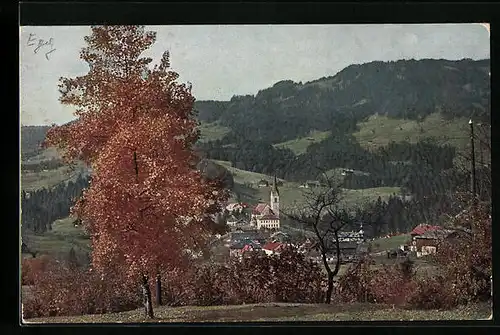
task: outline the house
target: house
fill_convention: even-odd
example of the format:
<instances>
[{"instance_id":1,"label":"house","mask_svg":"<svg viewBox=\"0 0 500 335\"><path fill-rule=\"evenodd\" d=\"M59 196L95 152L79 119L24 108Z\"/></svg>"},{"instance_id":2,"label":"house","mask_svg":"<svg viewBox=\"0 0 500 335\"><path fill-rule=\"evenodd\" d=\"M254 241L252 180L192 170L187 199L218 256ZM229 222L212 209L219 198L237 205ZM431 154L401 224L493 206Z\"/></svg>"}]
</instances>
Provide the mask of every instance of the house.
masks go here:
<instances>
[{"instance_id":1,"label":"house","mask_svg":"<svg viewBox=\"0 0 500 335\"><path fill-rule=\"evenodd\" d=\"M259 181L257 185L259 187L267 187L269 186L269 182L267 181L262 179L262 180Z\"/></svg>"},{"instance_id":2,"label":"house","mask_svg":"<svg viewBox=\"0 0 500 335\"><path fill-rule=\"evenodd\" d=\"M229 247L230 251L230 256L233 257L242 258L243 254L247 252L262 251L262 246L261 248L260 244L250 240L245 240L233 244Z\"/></svg>"},{"instance_id":3,"label":"house","mask_svg":"<svg viewBox=\"0 0 500 335\"><path fill-rule=\"evenodd\" d=\"M279 231L274 233L270 236L270 240L273 242L275 242L286 243L290 241L290 236L289 238L288 234Z\"/></svg>"},{"instance_id":4,"label":"house","mask_svg":"<svg viewBox=\"0 0 500 335\"><path fill-rule=\"evenodd\" d=\"M341 262L345 262L352 261L362 250L359 243L353 242L339 242L341 259ZM305 243L298 247L298 251L304 254L308 257L316 261L321 261L322 256L317 243L312 242L308 239ZM336 246L334 241L329 241L327 246L328 250L326 253L327 262L336 262Z\"/></svg>"},{"instance_id":5,"label":"house","mask_svg":"<svg viewBox=\"0 0 500 335\"><path fill-rule=\"evenodd\" d=\"M248 225L248 223L245 219L239 218L239 219L237 218L233 215L231 215L227 220L226 224L230 227L242 227Z\"/></svg>"},{"instance_id":6,"label":"house","mask_svg":"<svg viewBox=\"0 0 500 335\"><path fill-rule=\"evenodd\" d=\"M410 251L415 252L421 252L421 248L418 248L416 242L417 237L421 236L427 232L439 230L443 229L442 228L438 226L434 226L426 224L420 224L414 228L410 233L411 238L412 238L411 242Z\"/></svg>"},{"instance_id":7,"label":"house","mask_svg":"<svg viewBox=\"0 0 500 335\"><path fill-rule=\"evenodd\" d=\"M307 181L299 186L299 187L304 188L311 188L320 187L321 185L322 184L318 181L313 181L309 180Z\"/></svg>"},{"instance_id":8,"label":"house","mask_svg":"<svg viewBox=\"0 0 500 335\"><path fill-rule=\"evenodd\" d=\"M350 169L343 169L341 173L342 176L352 175L354 172L354 170Z\"/></svg>"},{"instance_id":9,"label":"house","mask_svg":"<svg viewBox=\"0 0 500 335\"><path fill-rule=\"evenodd\" d=\"M262 246L262 250L264 251L266 255L270 255L277 254L278 254L278 256L285 246L285 244L277 242L269 242Z\"/></svg>"},{"instance_id":10,"label":"house","mask_svg":"<svg viewBox=\"0 0 500 335\"><path fill-rule=\"evenodd\" d=\"M357 253L359 246L360 245L356 242L352 241L348 241L344 242L339 242L340 249L341 259L345 261L353 259ZM332 248L332 252L335 256L336 254L336 248L334 247Z\"/></svg>"},{"instance_id":11,"label":"house","mask_svg":"<svg viewBox=\"0 0 500 335\"><path fill-rule=\"evenodd\" d=\"M436 253L438 247L441 242L447 239L450 239L458 237L457 231L440 228L440 229L429 230L422 234L415 237L412 243L412 246L417 253L417 257L421 257L427 255Z\"/></svg>"},{"instance_id":12,"label":"house","mask_svg":"<svg viewBox=\"0 0 500 335\"><path fill-rule=\"evenodd\" d=\"M270 215L264 215L256 219L257 226L257 230L262 228L267 229L279 229L280 227L280 221L278 216L273 214L268 214Z\"/></svg>"},{"instance_id":13,"label":"house","mask_svg":"<svg viewBox=\"0 0 500 335\"><path fill-rule=\"evenodd\" d=\"M252 211L251 218L251 222L255 224L258 229L264 228L265 229L280 229L279 204L279 191L277 185L277 178L275 177L270 193L270 203L259 203Z\"/></svg>"},{"instance_id":14,"label":"house","mask_svg":"<svg viewBox=\"0 0 500 335\"><path fill-rule=\"evenodd\" d=\"M239 211L240 212L244 210L247 207L246 204L242 203L230 203L225 207L228 212L231 213L235 211Z\"/></svg>"},{"instance_id":15,"label":"house","mask_svg":"<svg viewBox=\"0 0 500 335\"><path fill-rule=\"evenodd\" d=\"M434 226L426 224L420 224L414 228L410 233L410 234L413 239L416 235L417 236L421 235L428 231L433 230L437 230L442 229L442 228L438 226Z\"/></svg>"}]
</instances>

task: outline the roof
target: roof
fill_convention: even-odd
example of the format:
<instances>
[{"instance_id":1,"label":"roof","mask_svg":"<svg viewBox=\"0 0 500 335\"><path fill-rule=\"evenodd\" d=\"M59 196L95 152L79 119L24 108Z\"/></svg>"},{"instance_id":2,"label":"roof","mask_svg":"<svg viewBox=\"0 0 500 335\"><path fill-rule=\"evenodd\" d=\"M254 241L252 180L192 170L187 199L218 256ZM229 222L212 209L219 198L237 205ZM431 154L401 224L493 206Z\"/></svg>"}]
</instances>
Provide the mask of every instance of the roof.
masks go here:
<instances>
[{"instance_id":1,"label":"roof","mask_svg":"<svg viewBox=\"0 0 500 335\"><path fill-rule=\"evenodd\" d=\"M439 230L443 229L441 228L443 227L429 225L425 224L421 224L416 227L410 232L410 235L421 235L428 231Z\"/></svg>"},{"instance_id":2,"label":"roof","mask_svg":"<svg viewBox=\"0 0 500 335\"><path fill-rule=\"evenodd\" d=\"M236 209L239 209L244 208L244 205L243 205L239 203L231 203L227 205L226 208L228 211L232 211Z\"/></svg>"},{"instance_id":3,"label":"roof","mask_svg":"<svg viewBox=\"0 0 500 335\"><path fill-rule=\"evenodd\" d=\"M262 249L262 247L257 243L253 241L248 240L244 240L246 241L238 242L233 244L228 248L233 249L247 250L252 249Z\"/></svg>"},{"instance_id":4,"label":"roof","mask_svg":"<svg viewBox=\"0 0 500 335\"><path fill-rule=\"evenodd\" d=\"M240 220L233 215L230 215L227 220L230 221L232 221L235 222Z\"/></svg>"},{"instance_id":5,"label":"roof","mask_svg":"<svg viewBox=\"0 0 500 335\"><path fill-rule=\"evenodd\" d=\"M429 230L424 233L424 234L417 236L416 237L416 238L427 239L443 239L456 232L452 230L438 229L440 230Z\"/></svg>"},{"instance_id":6,"label":"roof","mask_svg":"<svg viewBox=\"0 0 500 335\"><path fill-rule=\"evenodd\" d=\"M269 250L273 251L278 249L284 246L282 245L284 244L277 242L268 242L270 243L266 243L262 248L262 249Z\"/></svg>"},{"instance_id":7,"label":"roof","mask_svg":"<svg viewBox=\"0 0 500 335\"><path fill-rule=\"evenodd\" d=\"M260 214L267 208L265 207L269 207L269 204L265 203L259 203L259 204L255 206L252 212L254 214Z\"/></svg>"},{"instance_id":8,"label":"roof","mask_svg":"<svg viewBox=\"0 0 500 335\"><path fill-rule=\"evenodd\" d=\"M233 239L240 239L242 240L247 238L250 239L259 238L260 236L259 232L255 231L242 231L240 232L234 232L230 233L230 238Z\"/></svg>"}]
</instances>

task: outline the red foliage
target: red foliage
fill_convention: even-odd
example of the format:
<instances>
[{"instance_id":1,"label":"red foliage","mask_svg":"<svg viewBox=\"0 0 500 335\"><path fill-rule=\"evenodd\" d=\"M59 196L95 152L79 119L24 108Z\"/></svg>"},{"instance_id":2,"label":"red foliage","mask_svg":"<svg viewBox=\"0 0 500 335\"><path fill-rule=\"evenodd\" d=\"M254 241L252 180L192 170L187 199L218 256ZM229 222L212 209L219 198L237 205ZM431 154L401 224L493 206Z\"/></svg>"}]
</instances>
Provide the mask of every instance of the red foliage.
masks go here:
<instances>
[{"instance_id":1,"label":"red foliage","mask_svg":"<svg viewBox=\"0 0 500 335\"><path fill-rule=\"evenodd\" d=\"M323 287L321 271L317 265L307 260L301 255L292 250L285 250L280 257L251 254L241 262L233 260L227 264L192 264L187 268L178 268L161 271L163 300L169 306L191 305L210 305L279 302L319 303L323 298ZM23 298L23 316L27 318L45 316L91 314L123 311L140 307L142 301L135 282L121 280L120 267L111 268L105 276L96 272L75 268L71 269L61 263L49 262L45 270L37 276L30 298Z\"/></svg>"},{"instance_id":2,"label":"red foliage","mask_svg":"<svg viewBox=\"0 0 500 335\"><path fill-rule=\"evenodd\" d=\"M163 300L169 305L175 306L182 305L205 305L280 302L292 302L315 303L322 301L324 287L320 268L315 264L307 260L301 255L292 250L285 250L279 257L275 256L271 257L256 253L251 253L241 261L233 260L225 264L207 264L194 266L187 271L168 271L162 274Z\"/></svg>"},{"instance_id":3,"label":"red foliage","mask_svg":"<svg viewBox=\"0 0 500 335\"><path fill-rule=\"evenodd\" d=\"M92 167L92 182L72 211L83 220L92 237L93 265L96 270L105 271L110 264L119 262L127 271L129 278L136 278L140 274L148 274L153 278L159 268L180 266L184 260L182 251L186 249L197 250L203 246L211 231L206 217L217 210L220 202L228 196L217 184L204 180L195 167L197 158L191 148L198 138L197 122L193 117L193 98L189 87L175 82L179 75L169 69L169 55L165 52L159 64L150 69L147 65L153 60L139 57L155 40L155 33L145 31L143 26L94 26L91 35L85 38L88 46L81 51L81 58L90 64L89 74L72 79L62 78L60 86L62 104L76 105L76 119L73 123L50 129L45 145L53 145L64 149L66 160L80 159Z\"/></svg>"},{"instance_id":4,"label":"red foliage","mask_svg":"<svg viewBox=\"0 0 500 335\"><path fill-rule=\"evenodd\" d=\"M47 255L43 255L37 258L23 258L21 262L21 285L33 285L36 281L38 276L43 273L50 263L50 259Z\"/></svg>"},{"instance_id":5,"label":"red foliage","mask_svg":"<svg viewBox=\"0 0 500 335\"><path fill-rule=\"evenodd\" d=\"M372 269L371 266L375 264L372 258L366 257L356 264L353 264L345 274L341 276L339 280L338 293L340 300L350 302L362 302L379 303L399 305L404 305L408 296L412 294L415 289L415 280L414 273L411 261L406 261L400 264L396 264L389 266L384 265L381 269Z\"/></svg>"},{"instance_id":6,"label":"red foliage","mask_svg":"<svg viewBox=\"0 0 500 335\"><path fill-rule=\"evenodd\" d=\"M414 290L407 295L406 300L409 306L416 308L427 309L437 309L450 308L456 305L456 301L446 282L445 278L441 276L435 276L437 277L423 278L415 282Z\"/></svg>"},{"instance_id":7,"label":"red foliage","mask_svg":"<svg viewBox=\"0 0 500 335\"><path fill-rule=\"evenodd\" d=\"M492 247L491 224L491 208L489 204L481 203L476 206L469 208L454 220L453 224L458 228L460 233L458 237L441 244L435 258L438 264L442 267L445 278L446 285L449 286L448 290L457 303L465 303L479 299L486 300L490 298L490 277L492 273Z\"/></svg>"},{"instance_id":8,"label":"red foliage","mask_svg":"<svg viewBox=\"0 0 500 335\"><path fill-rule=\"evenodd\" d=\"M28 297L23 297L23 318L29 318L36 317L93 314L122 311L136 308L140 306L141 302L140 296L135 289L137 285L124 282L116 274L103 277L96 272L75 268L70 268L54 261L49 261L44 270L35 274L36 280Z\"/></svg>"}]
</instances>

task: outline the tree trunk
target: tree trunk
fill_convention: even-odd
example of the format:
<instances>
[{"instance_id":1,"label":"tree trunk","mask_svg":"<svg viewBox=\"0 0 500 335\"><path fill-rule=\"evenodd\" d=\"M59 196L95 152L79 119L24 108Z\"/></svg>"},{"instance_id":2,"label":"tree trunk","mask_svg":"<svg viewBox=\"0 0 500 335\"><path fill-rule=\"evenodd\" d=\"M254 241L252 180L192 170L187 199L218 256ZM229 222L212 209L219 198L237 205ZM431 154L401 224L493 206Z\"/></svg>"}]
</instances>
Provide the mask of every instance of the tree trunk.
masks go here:
<instances>
[{"instance_id":1,"label":"tree trunk","mask_svg":"<svg viewBox=\"0 0 500 335\"><path fill-rule=\"evenodd\" d=\"M142 282L141 286L142 286L143 301L145 309L145 316L151 319L155 318L154 317L152 303L151 295L151 291L150 289L147 275L143 274L142 277Z\"/></svg>"},{"instance_id":2,"label":"tree trunk","mask_svg":"<svg viewBox=\"0 0 500 335\"><path fill-rule=\"evenodd\" d=\"M333 272L329 271L328 274L327 290L326 294L325 301L326 304L330 304L333 290L334 283L333 282L334 276Z\"/></svg>"},{"instance_id":3,"label":"tree trunk","mask_svg":"<svg viewBox=\"0 0 500 335\"><path fill-rule=\"evenodd\" d=\"M161 279L161 275L159 274L157 274L156 281L156 304L159 306L163 305L162 304L162 294Z\"/></svg>"}]
</instances>

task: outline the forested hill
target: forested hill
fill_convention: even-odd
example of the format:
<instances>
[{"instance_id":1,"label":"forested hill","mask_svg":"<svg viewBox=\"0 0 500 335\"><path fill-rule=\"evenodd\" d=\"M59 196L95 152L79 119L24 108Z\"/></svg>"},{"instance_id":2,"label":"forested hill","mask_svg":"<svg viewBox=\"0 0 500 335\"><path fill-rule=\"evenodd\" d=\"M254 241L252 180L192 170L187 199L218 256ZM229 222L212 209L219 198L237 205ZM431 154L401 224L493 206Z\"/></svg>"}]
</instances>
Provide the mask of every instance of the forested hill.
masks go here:
<instances>
[{"instance_id":1,"label":"forested hill","mask_svg":"<svg viewBox=\"0 0 500 335\"><path fill-rule=\"evenodd\" d=\"M40 146L43 141L50 126L21 126L21 144L20 142L21 149L21 154L23 158L36 155L41 149Z\"/></svg>"},{"instance_id":2,"label":"forested hill","mask_svg":"<svg viewBox=\"0 0 500 335\"><path fill-rule=\"evenodd\" d=\"M269 88L259 91L256 95L234 96L229 102L211 101L198 101L195 106L202 121L209 122L216 121L221 125L232 129L231 136L247 139L258 139L265 142L278 143L309 135L311 130L352 132L358 122L374 114L383 115L393 118L420 120L433 113L439 112L444 118L469 117L473 116L477 119L488 119L490 111L490 60L475 61L468 59L457 61L425 59L426 60L402 60L394 62L385 62L377 61L359 65L351 65L331 77L326 77L302 84L291 81L282 81ZM233 137L229 142L235 142Z\"/></svg>"},{"instance_id":3,"label":"forested hill","mask_svg":"<svg viewBox=\"0 0 500 335\"><path fill-rule=\"evenodd\" d=\"M282 81L253 95L235 96L229 102L199 101L194 105L202 121L202 130L212 130L213 138L199 143L198 147L210 159L229 161L238 169L278 176L289 181L304 181L318 178L317 167L327 170L350 169L364 172L345 180L344 187L352 189L387 186L401 187L408 192L425 196L430 192L437 193L448 191L467 178L453 170L456 158L467 152L469 143L468 122L470 118L488 125L490 116L490 60L475 61L468 59L457 61L424 59L426 60L402 60L394 62L376 62L349 66L333 76L305 83Z\"/></svg>"}]
</instances>

